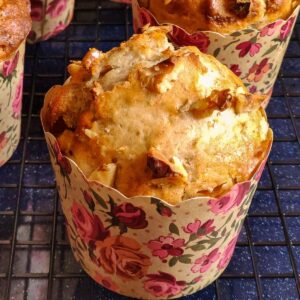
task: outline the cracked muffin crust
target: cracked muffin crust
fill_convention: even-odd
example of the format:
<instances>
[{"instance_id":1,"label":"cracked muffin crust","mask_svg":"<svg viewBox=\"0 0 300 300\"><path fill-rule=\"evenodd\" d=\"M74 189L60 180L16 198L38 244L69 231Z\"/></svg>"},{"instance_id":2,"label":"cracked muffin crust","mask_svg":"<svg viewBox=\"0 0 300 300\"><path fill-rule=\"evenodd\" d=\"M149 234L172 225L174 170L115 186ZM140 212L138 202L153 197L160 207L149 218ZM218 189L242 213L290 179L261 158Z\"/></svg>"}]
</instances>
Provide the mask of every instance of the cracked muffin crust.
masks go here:
<instances>
[{"instance_id":1,"label":"cracked muffin crust","mask_svg":"<svg viewBox=\"0 0 300 300\"><path fill-rule=\"evenodd\" d=\"M0 60L4 60L10 57L18 48L27 36L31 28L30 5L28 0L0 0Z\"/></svg>"},{"instance_id":2,"label":"cracked muffin crust","mask_svg":"<svg viewBox=\"0 0 300 300\"><path fill-rule=\"evenodd\" d=\"M184 47L177 50L167 40L168 27L150 27L143 34L135 35L128 41L106 53L91 48L82 61L72 62L68 68L71 78L62 86L55 86L47 93L42 113L45 129L56 136L63 153L75 161L88 178L116 188L128 197L146 195L158 197L174 204L193 197L202 196L217 196L228 191L234 184L247 180L252 176L268 150L272 135L264 110L260 107L264 97L249 94L240 79L213 57L202 53L196 47Z\"/></svg>"},{"instance_id":3,"label":"cracked muffin crust","mask_svg":"<svg viewBox=\"0 0 300 300\"><path fill-rule=\"evenodd\" d=\"M179 26L191 33L203 30L210 31L214 31L222 33L230 33L236 30L245 29L251 26L261 28L265 25L279 19L285 19L290 16L296 6L300 4L300 0L139 0L140 5L150 10L160 23L171 23Z\"/></svg>"}]
</instances>

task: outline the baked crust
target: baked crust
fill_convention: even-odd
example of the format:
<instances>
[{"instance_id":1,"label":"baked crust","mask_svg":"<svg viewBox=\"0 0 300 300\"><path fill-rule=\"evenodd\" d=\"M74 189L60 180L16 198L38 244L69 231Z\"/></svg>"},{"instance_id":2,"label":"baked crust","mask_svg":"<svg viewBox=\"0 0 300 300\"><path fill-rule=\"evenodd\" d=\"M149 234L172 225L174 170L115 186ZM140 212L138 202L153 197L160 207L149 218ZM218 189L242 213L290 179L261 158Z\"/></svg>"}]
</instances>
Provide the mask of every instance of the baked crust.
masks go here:
<instances>
[{"instance_id":1,"label":"baked crust","mask_svg":"<svg viewBox=\"0 0 300 300\"><path fill-rule=\"evenodd\" d=\"M26 38L31 28L30 5L28 0L0 0L0 60L4 60L9 58L17 50L20 45Z\"/></svg>"},{"instance_id":2,"label":"baked crust","mask_svg":"<svg viewBox=\"0 0 300 300\"><path fill-rule=\"evenodd\" d=\"M271 134L264 111L260 106L265 97L249 94L240 79L213 57L202 53L196 47L185 47L175 50L165 35L169 28L151 27L143 34L133 36L129 41L106 53L91 49L82 61L70 65L71 76L65 85L51 89L46 96L42 116L47 130L55 134L63 153L75 161L87 177L111 185L127 196L149 195L159 197L173 204L197 196L218 196L227 191L235 184L249 179L253 174L264 157L271 141ZM87 103L83 96L74 98L72 91L79 83L83 89L89 89L92 96L87 109L83 104ZM58 115L57 107L67 107L71 102L83 108L74 113L74 109L61 109ZM59 123L60 130L56 130Z\"/></svg>"},{"instance_id":3,"label":"baked crust","mask_svg":"<svg viewBox=\"0 0 300 300\"><path fill-rule=\"evenodd\" d=\"M260 28L278 19L286 19L292 13L294 9L300 2L299 0L139 0L140 5L149 9L161 24L166 23L170 23L175 24L185 29L191 33L201 30L214 31L222 33L229 33L252 26Z\"/></svg>"}]
</instances>

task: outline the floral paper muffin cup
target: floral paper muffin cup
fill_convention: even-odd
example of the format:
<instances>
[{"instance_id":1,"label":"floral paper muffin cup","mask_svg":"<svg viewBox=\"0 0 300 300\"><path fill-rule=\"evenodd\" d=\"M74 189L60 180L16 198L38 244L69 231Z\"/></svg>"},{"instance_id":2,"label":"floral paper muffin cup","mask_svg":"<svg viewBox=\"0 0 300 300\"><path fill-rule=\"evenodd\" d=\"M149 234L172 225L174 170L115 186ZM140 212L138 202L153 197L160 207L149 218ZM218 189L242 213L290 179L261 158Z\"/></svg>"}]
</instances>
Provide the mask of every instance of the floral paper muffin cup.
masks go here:
<instances>
[{"instance_id":1,"label":"floral paper muffin cup","mask_svg":"<svg viewBox=\"0 0 300 300\"><path fill-rule=\"evenodd\" d=\"M271 23L259 30L254 28L250 28L236 31L230 34L225 35L215 32L205 31L201 31L191 34L180 27L172 24L172 31L169 36L173 43L179 46L193 45L198 47L202 52L210 54L214 56L221 62L226 65L238 76L242 79L244 83L251 93L260 93L269 96L266 100L264 107L268 104L287 48L299 13L300 6L298 6L287 20L281 20ZM135 31L137 31L147 24L155 25L159 25L159 23L149 10L140 7L137 0L132 0L133 18Z\"/></svg>"},{"instance_id":2,"label":"floral paper muffin cup","mask_svg":"<svg viewBox=\"0 0 300 300\"><path fill-rule=\"evenodd\" d=\"M0 106L0 166L1 166L8 161L17 147L20 138L21 118L22 99L23 91L24 60L25 48L25 40L10 58L0 62L0 93L1 97Z\"/></svg>"},{"instance_id":3,"label":"floral paper muffin cup","mask_svg":"<svg viewBox=\"0 0 300 300\"><path fill-rule=\"evenodd\" d=\"M31 43L42 41L53 37L63 31L70 23L73 17L74 10L75 0L31 0L31 16L33 24L32 25L32 30L29 35L27 41Z\"/></svg>"},{"instance_id":4,"label":"floral paper muffin cup","mask_svg":"<svg viewBox=\"0 0 300 300\"><path fill-rule=\"evenodd\" d=\"M68 236L74 256L88 275L101 285L113 291L123 295L141 299L169 299L191 294L204 288L220 276L230 261L241 229L266 161L266 156L251 180L234 185L230 192L219 198L200 197L185 201L176 206L169 205L162 200L145 196L128 198L115 189L103 185L98 182L88 180L76 164L61 153L57 140L50 132L44 132L55 174L62 207L66 219ZM272 139L270 132L270 148ZM43 124L43 110L41 116Z\"/></svg>"}]
</instances>

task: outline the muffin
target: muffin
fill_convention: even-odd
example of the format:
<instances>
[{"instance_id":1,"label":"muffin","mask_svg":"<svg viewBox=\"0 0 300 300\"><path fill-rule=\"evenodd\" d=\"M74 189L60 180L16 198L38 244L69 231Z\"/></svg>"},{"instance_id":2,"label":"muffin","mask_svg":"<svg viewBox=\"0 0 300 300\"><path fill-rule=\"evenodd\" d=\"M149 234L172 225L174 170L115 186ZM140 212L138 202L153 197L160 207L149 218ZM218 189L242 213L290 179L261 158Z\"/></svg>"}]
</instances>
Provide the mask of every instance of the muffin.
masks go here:
<instances>
[{"instance_id":1,"label":"muffin","mask_svg":"<svg viewBox=\"0 0 300 300\"><path fill-rule=\"evenodd\" d=\"M211 0L139 0L140 5L150 10L160 23L171 23L176 24L191 33L198 31L214 31L222 33L228 33L249 27L261 28L267 24L271 23L279 19L284 19L288 18L299 3L299 0Z\"/></svg>"},{"instance_id":2,"label":"muffin","mask_svg":"<svg viewBox=\"0 0 300 300\"><path fill-rule=\"evenodd\" d=\"M216 197L229 191L234 184L248 180L253 175L269 148L271 134L265 113L261 106L264 97L250 94L239 78L214 58L200 52L196 47L183 47L176 50L167 38L168 27L150 27L141 35L135 35L121 46L106 53L91 48L82 61L73 61L68 68L71 78L62 86L55 86L47 93L43 110L44 128L56 135L62 153L76 162L87 178L115 188L129 197L144 195L154 196L175 204L187 199L202 196Z\"/></svg>"},{"instance_id":3,"label":"muffin","mask_svg":"<svg viewBox=\"0 0 300 300\"><path fill-rule=\"evenodd\" d=\"M31 27L31 23L29 2L25 0L0 0L0 93L1 97L0 106L0 166L2 166L12 155L18 144L20 136L23 82L25 43L26 39Z\"/></svg>"},{"instance_id":4,"label":"muffin","mask_svg":"<svg viewBox=\"0 0 300 300\"><path fill-rule=\"evenodd\" d=\"M182 297L203 289L219 277L230 262L237 240L267 159L272 142L272 132L269 128L264 111L260 106L263 97L250 94L237 77L213 57L202 53L195 47L183 47L176 50L167 38L168 27L149 27L143 34L133 36L129 41L106 53L91 48L82 61L73 61L68 68L70 76L63 86L55 86L47 93L41 115L44 132L55 176L72 252L84 271L99 284L115 292L136 299L170 299Z\"/></svg>"},{"instance_id":5,"label":"muffin","mask_svg":"<svg viewBox=\"0 0 300 300\"><path fill-rule=\"evenodd\" d=\"M5 60L11 57L16 51L27 36L31 28L30 8L28 0L1 0L0 3L0 60Z\"/></svg>"},{"instance_id":6,"label":"muffin","mask_svg":"<svg viewBox=\"0 0 300 300\"><path fill-rule=\"evenodd\" d=\"M148 24L159 26L166 23L172 28L168 36L176 46L196 46L201 51L212 55L228 67L240 78L251 93L258 93L267 96L262 107L268 106L276 80L298 16L300 7L299 0L267 0L241 0L231 1L218 0L188 1L174 0L170 1L144 0L132 0L134 31L138 31Z\"/></svg>"}]
</instances>

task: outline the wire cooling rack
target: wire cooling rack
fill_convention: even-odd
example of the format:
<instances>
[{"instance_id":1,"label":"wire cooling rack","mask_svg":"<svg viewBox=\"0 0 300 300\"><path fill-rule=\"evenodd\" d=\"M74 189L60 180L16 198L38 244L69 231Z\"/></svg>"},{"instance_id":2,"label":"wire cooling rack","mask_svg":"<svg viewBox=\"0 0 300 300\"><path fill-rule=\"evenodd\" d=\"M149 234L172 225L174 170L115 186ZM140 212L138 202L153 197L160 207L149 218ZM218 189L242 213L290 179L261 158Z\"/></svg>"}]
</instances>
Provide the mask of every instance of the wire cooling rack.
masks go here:
<instances>
[{"instance_id":1,"label":"wire cooling rack","mask_svg":"<svg viewBox=\"0 0 300 300\"><path fill-rule=\"evenodd\" d=\"M67 75L65 70L69 60L81 58L91 46L107 51L132 35L131 12L130 7L106 1L88 0L77 0L73 24L62 34L47 42L27 47L25 77L24 102L22 120L22 137L19 147L10 162L0 169L0 299L31 300L57 299L62 300L74 299L79 300L94 299L115 300L128 299L112 293L99 286L89 279L74 259L66 238L62 213L60 208L51 166L39 119L39 112L43 102L44 93L53 85L62 83ZM183 299L299 299L300 291L300 103L300 25L298 20L268 111L269 118L275 134L275 141L273 149L246 221L231 263L221 278L201 292Z\"/></svg>"}]
</instances>

